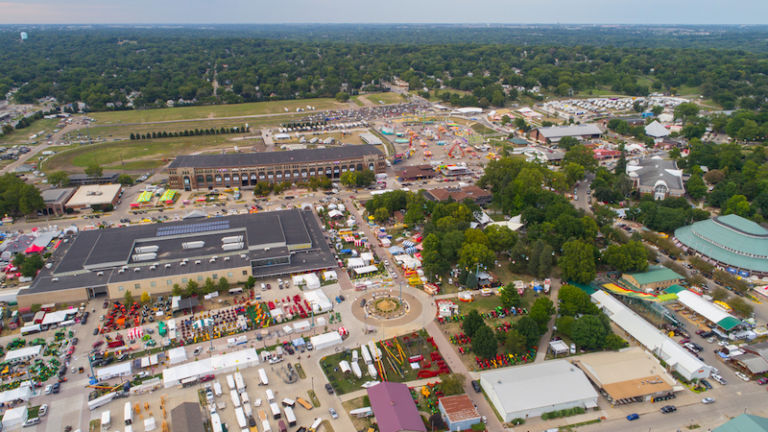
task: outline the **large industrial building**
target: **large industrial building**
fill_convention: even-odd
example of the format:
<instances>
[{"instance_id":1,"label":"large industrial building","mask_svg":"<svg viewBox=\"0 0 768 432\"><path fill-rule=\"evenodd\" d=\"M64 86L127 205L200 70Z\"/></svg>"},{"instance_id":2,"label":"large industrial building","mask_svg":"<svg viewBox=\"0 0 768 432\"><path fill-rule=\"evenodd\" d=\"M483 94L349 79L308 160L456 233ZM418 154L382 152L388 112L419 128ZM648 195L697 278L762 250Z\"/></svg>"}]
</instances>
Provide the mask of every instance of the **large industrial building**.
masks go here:
<instances>
[{"instance_id":1,"label":"large industrial building","mask_svg":"<svg viewBox=\"0 0 768 432\"><path fill-rule=\"evenodd\" d=\"M505 424L516 418L536 417L548 412L578 407L585 408L592 408L597 406L598 395L583 372L566 360L554 360L545 362L481 372L480 377L481 386Z\"/></svg>"},{"instance_id":2,"label":"large industrial building","mask_svg":"<svg viewBox=\"0 0 768 432\"><path fill-rule=\"evenodd\" d=\"M734 214L716 217L679 228L675 232L674 243L688 252L697 254L712 264L719 266L731 273L746 277L754 275L763 277L768 275L768 231L758 224Z\"/></svg>"},{"instance_id":3,"label":"large industrial building","mask_svg":"<svg viewBox=\"0 0 768 432\"><path fill-rule=\"evenodd\" d=\"M675 381L651 354L638 347L631 347L616 351L610 351L586 354L576 357L572 360L607 397L615 405L633 402L649 401L656 396L663 396L674 391Z\"/></svg>"},{"instance_id":4,"label":"large industrial building","mask_svg":"<svg viewBox=\"0 0 768 432\"><path fill-rule=\"evenodd\" d=\"M264 277L334 268L336 263L322 232L316 216L309 210L292 209L281 211L213 218L197 218L177 222L88 231L83 231L57 249L52 258L52 266L42 270L29 288L18 293L19 306L29 306L33 304L81 302L94 297L122 298L129 291L137 298L144 292L154 295L171 292L175 283L184 286L190 281L203 282L208 278L215 280L225 278L231 283L244 282L249 276Z\"/></svg>"},{"instance_id":5,"label":"large industrial building","mask_svg":"<svg viewBox=\"0 0 768 432\"><path fill-rule=\"evenodd\" d=\"M599 138L603 132L597 124L581 124L579 125L553 126L547 127L542 127L535 129L531 132L531 137L539 142L547 144L555 144L565 137L572 137L581 140L585 140Z\"/></svg>"},{"instance_id":6,"label":"large industrial building","mask_svg":"<svg viewBox=\"0 0 768 432\"><path fill-rule=\"evenodd\" d=\"M657 328L616 299L604 291L596 291L591 296L591 300L601 308L614 323L630 336L663 361L672 369L688 380L708 378L713 368L695 357L679 344L663 333Z\"/></svg>"},{"instance_id":7,"label":"large industrial building","mask_svg":"<svg viewBox=\"0 0 768 432\"><path fill-rule=\"evenodd\" d=\"M299 182L314 177L325 176L331 178L339 178L342 173L349 171L361 171L366 169L379 173L384 172L386 168L386 161L383 153L373 145L348 145L330 148L254 153L191 155L178 156L169 166L169 187L187 190L239 187L252 187L261 182L277 183L282 182Z\"/></svg>"}]
</instances>

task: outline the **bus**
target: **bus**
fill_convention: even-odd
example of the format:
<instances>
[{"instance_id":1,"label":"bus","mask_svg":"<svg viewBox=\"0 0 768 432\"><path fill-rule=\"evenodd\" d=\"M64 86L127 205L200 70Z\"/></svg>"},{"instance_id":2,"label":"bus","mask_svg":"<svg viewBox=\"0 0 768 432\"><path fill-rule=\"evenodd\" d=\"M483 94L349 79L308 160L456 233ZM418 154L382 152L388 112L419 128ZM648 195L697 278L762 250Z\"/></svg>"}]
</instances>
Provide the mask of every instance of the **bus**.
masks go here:
<instances>
[{"instance_id":1,"label":"bus","mask_svg":"<svg viewBox=\"0 0 768 432\"><path fill-rule=\"evenodd\" d=\"M295 402L304 407L305 409L310 410L313 408L306 400L300 397L296 397Z\"/></svg>"},{"instance_id":2,"label":"bus","mask_svg":"<svg viewBox=\"0 0 768 432\"><path fill-rule=\"evenodd\" d=\"M130 402L126 402L124 406L124 421L125 425L132 425L133 415L133 410L131 406Z\"/></svg>"}]
</instances>

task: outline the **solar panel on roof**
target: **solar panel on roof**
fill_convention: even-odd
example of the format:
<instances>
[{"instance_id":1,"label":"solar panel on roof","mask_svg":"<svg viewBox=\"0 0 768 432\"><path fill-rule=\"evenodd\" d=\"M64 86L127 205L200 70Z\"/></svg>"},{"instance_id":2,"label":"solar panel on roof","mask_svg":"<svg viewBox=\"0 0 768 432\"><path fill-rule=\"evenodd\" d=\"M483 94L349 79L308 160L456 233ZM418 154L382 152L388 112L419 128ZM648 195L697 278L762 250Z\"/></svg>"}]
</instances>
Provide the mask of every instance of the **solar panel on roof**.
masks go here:
<instances>
[{"instance_id":1,"label":"solar panel on roof","mask_svg":"<svg viewBox=\"0 0 768 432\"><path fill-rule=\"evenodd\" d=\"M230 229L230 224L228 220L222 220L220 221L216 221L174 226L158 228L156 235L157 237L194 233Z\"/></svg>"}]
</instances>

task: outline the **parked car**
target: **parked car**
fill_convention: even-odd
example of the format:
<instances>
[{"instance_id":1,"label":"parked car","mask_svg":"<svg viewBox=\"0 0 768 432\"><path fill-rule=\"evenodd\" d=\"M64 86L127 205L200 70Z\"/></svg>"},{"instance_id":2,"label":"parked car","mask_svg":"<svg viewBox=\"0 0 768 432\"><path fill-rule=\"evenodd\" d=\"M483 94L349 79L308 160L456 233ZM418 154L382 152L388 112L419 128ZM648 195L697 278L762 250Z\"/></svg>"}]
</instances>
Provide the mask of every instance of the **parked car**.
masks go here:
<instances>
[{"instance_id":1,"label":"parked car","mask_svg":"<svg viewBox=\"0 0 768 432\"><path fill-rule=\"evenodd\" d=\"M58 394L60 390L60 383L54 383L52 387L52 393L54 394Z\"/></svg>"},{"instance_id":2,"label":"parked car","mask_svg":"<svg viewBox=\"0 0 768 432\"><path fill-rule=\"evenodd\" d=\"M764 377L762 377L756 381L758 385L764 385L768 384L768 378Z\"/></svg>"},{"instance_id":3,"label":"parked car","mask_svg":"<svg viewBox=\"0 0 768 432\"><path fill-rule=\"evenodd\" d=\"M639 417L640 416L636 413L632 413L626 417L628 421L633 421L638 419Z\"/></svg>"},{"instance_id":4,"label":"parked car","mask_svg":"<svg viewBox=\"0 0 768 432\"><path fill-rule=\"evenodd\" d=\"M717 382L722 385L726 385L727 383L727 382L723 377L718 374L712 374L711 377Z\"/></svg>"},{"instance_id":5,"label":"parked car","mask_svg":"<svg viewBox=\"0 0 768 432\"><path fill-rule=\"evenodd\" d=\"M42 417L46 415L47 415L48 409L48 405L46 404L44 404L40 406L38 413L38 417Z\"/></svg>"},{"instance_id":6,"label":"parked car","mask_svg":"<svg viewBox=\"0 0 768 432\"><path fill-rule=\"evenodd\" d=\"M702 399L702 404L711 404L715 402L715 399L711 397L706 397Z\"/></svg>"},{"instance_id":7,"label":"parked car","mask_svg":"<svg viewBox=\"0 0 768 432\"><path fill-rule=\"evenodd\" d=\"M741 379L746 382L750 382L750 378L748 376L741 372L737 371L736 373L735 371L735 375Z\"/></svg>"},{"instance_id":8,"label":"parked car","mask_svg":"<svg viewBox=\"0 0 768 432\"><path fill-rule=\"evenodd\" d=\"M52 393L52 388L53 386L49 384L49 385L46 386L43 393L47 395Z\"/></svg>"},{"instance_id":9,"label":"parked car","mask_svg":"<svg viewBox=\"0 0 768 432\"><path fill-rule=\"evenodd\" d=\"M700 381L701 385L703 385L707 390L711 390L713 388L711 384L705 379L701 379Z\"/></svg>"},{"instance_id":10,"label":"parked car","mask_svg":"<svg viewBox=\"0 0 768 432\"><path fill-rule=\"evenodd\" d=\"M334 394L334 390L332 385L330 383L326 383L325 386L325 388L329 395L330 394Z\"/></svg>"},{"instance_id":11,"label":"parked car","mask_svg":"<svg viewBox=\"0 0 768 432\"><path fill-rule=\"evenodd\" d=\"M40 418L38 417L34 417L36 418L29 418L23 423L23 427L28 427L36 425L40 423Z\"/></svg>"},{"instance_id":12,"label":"parked car","mask_svg":"<svg viewBox=\"0 0 768 432\"><path fill-rule=\"evenodd\" d=\"M661 408L660 411L665 414L674 412L678 409L673 405L666 405Z\"/></svg>"},{"instance_id":13,"label":"parked car","mask_svg":"<svg viewBox=\"0 0 768 432\"><path fill-rule=\"evenodd\" d=\"M480 384L478 380L473 380L472 379L471 384L475 392L479 393L481 392L481 388Z\"/></svg>"}]
</instances>

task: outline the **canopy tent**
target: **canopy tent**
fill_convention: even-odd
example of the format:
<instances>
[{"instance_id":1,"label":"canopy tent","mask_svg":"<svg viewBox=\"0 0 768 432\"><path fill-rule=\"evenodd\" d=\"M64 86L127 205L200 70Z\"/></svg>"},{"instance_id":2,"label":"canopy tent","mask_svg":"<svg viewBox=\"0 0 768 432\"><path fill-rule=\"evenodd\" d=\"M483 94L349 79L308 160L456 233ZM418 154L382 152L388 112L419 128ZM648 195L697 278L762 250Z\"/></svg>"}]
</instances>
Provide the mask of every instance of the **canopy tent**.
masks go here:
<instances>
[{"instance_id":1,"label":"canopy tent","mask_svg":"<svg viewBox=\"0 0 768 432\"><path fill-rule=\"evenodd\" d=\"M44 247L33 244L25 250L26 255L27 254L38 253L42 252L45 248Z\"/></svg>"},{"instance_id":2,"label":"canopy tent","mask_svg":"<svg viewBox=\"0 0 768 432\"><path fill-rule=\"evenodd\" d=\"M374 265L370 265L362 267L353 269L356 275L361 275L371 273L378 271L378 267Z\"/></svg>"},{"instance_id":3,"label":"canopy tent","mask_svg":"<svg viewBox=\"0 0 768 432\"><path fill-rule=\"evenodd\" d=\"M135 340L142 338L144 334L144 331L142 327L135 327L131 329L130 329L127 334L128 339L132 341Z\"/></svg>"},{"instance_id":4,"label":"canopy tent","mask_svg":"<svg viewBox=\"0 0 768 432\"><path fill-rule=\"evenodd\" d=\"M26 405L6 410L3 416L2 421L3 430L8 430L19 427L27 420L28 416L28 409Z\"/></svg>"}]
</instances>

